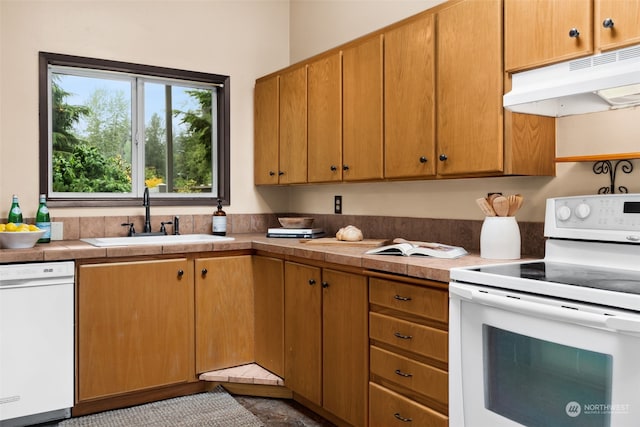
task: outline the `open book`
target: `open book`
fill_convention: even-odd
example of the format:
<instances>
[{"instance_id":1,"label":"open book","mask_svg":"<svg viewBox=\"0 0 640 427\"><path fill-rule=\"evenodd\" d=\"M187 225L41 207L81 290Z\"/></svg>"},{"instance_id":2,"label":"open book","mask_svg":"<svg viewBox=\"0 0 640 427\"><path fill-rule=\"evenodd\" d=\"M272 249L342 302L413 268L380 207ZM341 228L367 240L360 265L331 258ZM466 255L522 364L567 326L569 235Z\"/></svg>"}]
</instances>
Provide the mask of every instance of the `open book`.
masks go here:
<instances>
[{"instance_id":1,"label":"open book","mask_svg":"<svg viewBox=\"0 0 640 427\"><path fill-rule=\"evenodd\" d=\"M449 258L447 259L457 258L466 255L467 251L462 247L446 245L440 243L420 242L413 242L402 239L394 239L393 244L371 249L365 252L365 254L393 255L404 256L428 256L438 258Z\"/></svg>"}]
</instances>

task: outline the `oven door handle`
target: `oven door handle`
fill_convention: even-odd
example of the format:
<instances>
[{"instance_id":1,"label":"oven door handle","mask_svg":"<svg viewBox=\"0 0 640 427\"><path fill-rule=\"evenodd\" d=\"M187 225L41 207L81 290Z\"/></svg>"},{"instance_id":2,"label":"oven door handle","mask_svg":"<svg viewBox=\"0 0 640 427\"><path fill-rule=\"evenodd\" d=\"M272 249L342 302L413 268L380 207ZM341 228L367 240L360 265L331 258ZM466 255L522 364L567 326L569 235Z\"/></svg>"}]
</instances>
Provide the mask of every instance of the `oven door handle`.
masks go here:
<instances>
[{"instance_id":1,"label":"oven door handle","mask_svg":"<svg viewBox=\"0 0 640 427\"><path fill-rule=\"evenodd\" d=\"M585 312L569 307L562 307L553 305L549 305L523 300L517 297L498 296L472 289L463 288L455 285L450 285L449 289L450 293L455 294L458 298L477 303L519 313L524 313L547 319L552 319L570 323L575 323L603 328L623 332L640 333L640 318L624 317Z\"/></svg>"}]
</instances>

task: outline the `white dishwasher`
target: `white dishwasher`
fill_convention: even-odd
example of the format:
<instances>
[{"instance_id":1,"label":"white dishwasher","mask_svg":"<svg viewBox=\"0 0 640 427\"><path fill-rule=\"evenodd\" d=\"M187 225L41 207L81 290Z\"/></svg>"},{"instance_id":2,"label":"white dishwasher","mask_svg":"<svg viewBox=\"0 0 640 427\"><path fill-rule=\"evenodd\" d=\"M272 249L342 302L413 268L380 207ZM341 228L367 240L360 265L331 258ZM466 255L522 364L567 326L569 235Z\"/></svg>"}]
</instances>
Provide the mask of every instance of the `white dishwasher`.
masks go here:
<instances>
[{"instance_id":1,"label":"white dishwasher","mask_svg":"<svg viewBox=\"0 0 640 427\"><path fill-rule=\"evenodd\" d=\"M74 261L19 264L0 265L0 426L7 427L30 425L69 417L74 398Z\"/></svg>"}]
</instances>

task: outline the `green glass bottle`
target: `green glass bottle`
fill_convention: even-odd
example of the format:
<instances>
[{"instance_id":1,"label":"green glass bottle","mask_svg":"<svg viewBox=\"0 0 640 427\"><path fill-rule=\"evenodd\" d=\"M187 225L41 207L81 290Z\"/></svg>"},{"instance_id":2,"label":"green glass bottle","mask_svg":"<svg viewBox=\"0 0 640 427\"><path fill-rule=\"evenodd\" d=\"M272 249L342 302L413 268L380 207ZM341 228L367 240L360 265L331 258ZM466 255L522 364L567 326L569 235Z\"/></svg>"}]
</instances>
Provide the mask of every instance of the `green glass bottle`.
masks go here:
<instances>
[{"instance_id":1,"label":"green glass bottle","mask_svg":"<svg viewBox=\"0 0 640 427\"><path fill-rule=\"evenodd\" d=\"M10 208L7 220L8 223L13 223L17 225L21 225L23 221L23 217L21 209L19 203L18 196L14 194L12 200L11 208Z\"/></svg>"},{"instance_id":2,"label":"green glass bottle","mask_svg":"<svg viewBox=\"0 0 640 427\"><path fill-rule=\"evenodd\" d=\"M49 243L51 236L51 229L50 214L48 208L46 204L46 197L43 193L39 197L39 205L36 216L36 220L35 225L41 230L45 231L45 234L36 242L41 243Z\"/></svg>"}]
</instances>

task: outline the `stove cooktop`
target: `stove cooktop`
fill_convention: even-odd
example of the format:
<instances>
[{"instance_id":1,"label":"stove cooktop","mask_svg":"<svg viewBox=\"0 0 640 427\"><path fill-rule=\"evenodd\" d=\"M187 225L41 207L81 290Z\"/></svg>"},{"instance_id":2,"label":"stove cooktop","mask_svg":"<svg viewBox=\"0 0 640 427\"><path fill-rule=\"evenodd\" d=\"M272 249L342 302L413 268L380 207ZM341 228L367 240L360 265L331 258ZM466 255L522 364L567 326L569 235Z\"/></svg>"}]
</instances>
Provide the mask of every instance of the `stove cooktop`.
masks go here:
<instances>
[{"instance_id":1,"label":"stove cooktop","mask_svg":"<svg viewBox=\"0 0 640 427\"><path fill-rule=\"evenodd\" d=\"M535 261L525 263L483 266L470 269L477 272L486 273L520 279L526 279L596 289L640 295L640 271L627 270L562 263L543 261Z\"/></svg>"}]
</instances>

